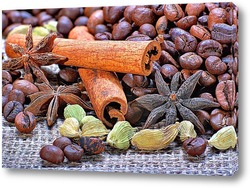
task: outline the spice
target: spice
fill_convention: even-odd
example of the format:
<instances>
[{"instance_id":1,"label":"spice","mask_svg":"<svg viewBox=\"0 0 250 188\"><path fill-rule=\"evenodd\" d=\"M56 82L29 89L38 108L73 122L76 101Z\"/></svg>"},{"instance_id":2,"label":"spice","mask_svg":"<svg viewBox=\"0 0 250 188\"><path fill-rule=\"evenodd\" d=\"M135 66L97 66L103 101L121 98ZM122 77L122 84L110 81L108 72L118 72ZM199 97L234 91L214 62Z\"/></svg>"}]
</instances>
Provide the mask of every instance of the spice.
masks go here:
<instances>
[{"instance_id":1,"label":"spice","mask_svg":"<svg viewBox=\"0 0 250 188\"><path fill-rule=\"evenodd\" d=\"M82 119L86 116L86 112L84 110L81 106L77 104L75 104L69 105L71 104L67 105L64 109L64 116L65 120L67 118L73 117L77 119L79 123L80 123Z\"/></svg>"},{"instance_id":2,"label":"spice","mask_svg":"<svg viewBox=\"0 0 250 188\"><path fill-rule=\"evenodd\" d=\"M62 123L59 127L59 131L61 135L69 138L76 138L80 136L80 132L79 131L80 125L77 119L76 119L72 117L70 118L68 118L64 120L63 125Z\"/></svg>"},{"instance_id":3,"label":"spice","mask_svg":"<svg viewBox=\"0 0 250 188\"><path fill-rule=\"evenodd\" d=\"M125 121L119 121L114 125L113 129L110 132L107 137L107 143L111 146L119 149L123 149L125 150L129 148L130 146L130 141L134 134L136 129L131 126L129 122Z\"/></svg>"},{"instance_id":4,"label":"spice","mask_svg":"<svg viewBox=\"0 0 250 188\"><path fill-rule=\"evenodd\" d=\"M89 155L96 155L101 153L105 150L105 146L104 142L100 139L99 138L85 137L80 137L79 141L79 145L83 148L85 153Z\"/></svg>"},{"instance_id":5,"label":"spice","mask_svg":"<svg viewBox=\"0 0 250 188\"><path fill-rule=\"evenodd\" d=\"M195 138L197 135L194 129L194 125L189 121L183 120L185 121L181 121L180 123L179 130L179 136L181 141L184 142L186 139L191 138Z\"/></svg>"},{"instance_id":6,"label":"spice","mask_svg":"<svg viewBox=\"0 0 250 188\"><path fill-rule=\"evenodd\" d=\"M160 150L165 148L172 142L173 142L178 134L178 130L179 124L177 121L175 124L168 125L167 127L160 129L144 129L138 132L133 136L131 140L131 144L140 150L146 150L150 151L155 150Z\"/></svg>"}]
</instances>

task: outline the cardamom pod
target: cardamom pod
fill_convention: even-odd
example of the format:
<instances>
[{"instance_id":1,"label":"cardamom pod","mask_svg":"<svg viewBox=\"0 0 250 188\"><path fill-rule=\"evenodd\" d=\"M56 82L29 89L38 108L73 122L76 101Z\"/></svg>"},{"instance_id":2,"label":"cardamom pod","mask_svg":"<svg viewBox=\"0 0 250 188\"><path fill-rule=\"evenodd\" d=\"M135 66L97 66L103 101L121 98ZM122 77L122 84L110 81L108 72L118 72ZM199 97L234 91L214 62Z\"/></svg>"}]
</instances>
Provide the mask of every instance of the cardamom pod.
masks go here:
<instances>
[{"instance_id":1,"label":"cardamom pod","mask_svg":"<svg viewBox=\"0 0 250 188\"><path fill-rule=\"evenodd\" d=\"M65 120L67 118L73 117L77 119L79 123L80 123L83 118L84 117L86 116L86 112L85 111L81 106L77 104L72 104L74 105L67 105L64 109L64 116Z\"/></svg>"},{"instance_id":2,"label":"cardamom pod","mask_svg":"<svg viewBox=\"0 0 250 188\"><path fill-rule=\"evenodd\" d=\"M235 129L231 124L231 126L227 126L222 128L217 132L208 140L208 144L220 150L225 150L231 148L229 147L235 148L235 147L237 143L237 137Z\"/></svg>"},{"instance_id":3,"label":"cardamom pod","mask_svg":"<svg viewBox=\"0 0 250 188\"><path fill-rule=\"evenodd\" d=\"M81 121L81 131L82 131L81 135L83 136L87 136L92 137L90 136L96 137L100 137L106 135L110 132L102 122L102 121L97 118L93 116L85 116Z\"/></svg>"},{"instance_id":4,"label":"cardamom pod","mask_svg":"<svg viewBox=\"0 0 250 188\"><path fill-rule=\"evenodd\" d=\"M160 150L166 148L170 143L174 141L178 134L179 122L174 123L176 124L167 125L169 126L159 129L144 129L138 132L132 137L131 142L132 145L141 150L149 150L147 151L156 150Z\"/></svg>"},{"instance_id":5,"label":"cardamom pod","mask_svg":"<svg viewBox=\"0 0 250 188\"><path fill-rule=\"evenodd\" d=\"M107 143L111 146L119 149L123 149L125 150L129 148L130 146L130 141L133 135L135 134L136 128L133 128L128 121L118 121L114 126L112 130L109 133L107 137Z\"/></svg>"},{"instance_id":6,"label":"cardamom pod","mask_svg":"<svg viewBox=\"0 0 250 188\"><path fill-rule=\"evenodd\" d=\"M68 118L66 118L63 123L59 127L59 131L61 135L67 137L71 138L75 138L80 136L80 132L79 131L80 125L77 119L72 117Z\"/></svg>"},{"instance_id":7,"label":"cardamom pod","mask_svg":"<svg viewBox=\"0 0 250 188\"><path fill-rule=\"evenodd\" d=\"M187 139L190 138L194 138L198 135L197 134L194 128L194 125L189 121L183 120L185 121L181 121L180 123L179 130L179 136L181 141L183 142Z\"/></svg>"},{"instance_id":8,"label":"cardamom pod","mask_svg":"<svg viewBox=\"0 0 250 188\"><path fill-rule=\"evenodd\" d=\"M51 32L47 29L41 26L37 26L33 28L32 35L35 36L39 36L44 37L50 33Z\"/></svg>"}]
</instances>

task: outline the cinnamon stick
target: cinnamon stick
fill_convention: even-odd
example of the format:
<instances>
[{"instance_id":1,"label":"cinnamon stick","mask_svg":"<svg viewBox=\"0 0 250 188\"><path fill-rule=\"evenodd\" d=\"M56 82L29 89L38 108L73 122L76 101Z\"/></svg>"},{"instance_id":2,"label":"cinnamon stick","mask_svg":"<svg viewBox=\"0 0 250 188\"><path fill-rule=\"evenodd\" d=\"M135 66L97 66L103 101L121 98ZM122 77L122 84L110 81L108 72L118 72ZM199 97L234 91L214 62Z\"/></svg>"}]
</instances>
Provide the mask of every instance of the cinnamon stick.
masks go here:
<instances>
[{"instance_id":1,"label":"cinnamon stick","mask_svg":"<svg viewBox=\"0 0 250 188\"><path fill-rule=\"evenodd\" d=\"M66 65L86 68L89 69L94 69L117 72L125 73L129 73L148 76L152 70L152 62L159 59L161 53L161 49L160 44L156 41L88 41L57 38L54 43L53 53L67 57L69 59L63 64ZM25 35L14 34L6 38L6 43L14 43L24 47L25 43ZM6 52L9 57L13 57L13 51L6 44ZM35 44L42 38L39 37L32 37Z\"/></svg>"}]
</instances>

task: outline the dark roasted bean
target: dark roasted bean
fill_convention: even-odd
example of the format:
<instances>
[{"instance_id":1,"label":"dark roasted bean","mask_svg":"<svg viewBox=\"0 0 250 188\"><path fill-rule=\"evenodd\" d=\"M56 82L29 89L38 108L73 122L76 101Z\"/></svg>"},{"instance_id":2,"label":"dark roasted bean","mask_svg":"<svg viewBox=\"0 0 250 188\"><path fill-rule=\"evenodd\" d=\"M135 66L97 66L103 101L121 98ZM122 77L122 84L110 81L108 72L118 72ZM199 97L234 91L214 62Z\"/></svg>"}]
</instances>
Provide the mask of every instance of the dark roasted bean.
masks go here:
<instances>
[{"instance_id":1,"label":"dark roasted bean","mask_svg":"<svg viewBox=\"0 0 250 188\"><path fill-rule=\"evenodd\" d=\"M155 27L156 30L158 34L165 34L168 28L167 26L168 24L167 18L165 16L161 16L157 21Z\"/></svg>"},{"instance_id":2,"label":"dark roasted bean","mask_svg":"<svg viewBox=\"0 0 250 188\"><path fill-rule=\"evenodd\" d=\"M2 86L4 86L10 83L12 83L12 78L11 74L7 71L6 70L2 70Z\"/></svg>"},{"instance_id":3,"label":"dark roasted bean","mask_svg":"<svg viewBox=\"0 0 250 188\"><path fill-rule=\"evenodd\" d=\"M132 21L134 21L135 25L140 26L146 23L153 24L156 20L156 16L152 10L152 9L144 7L137 6L139 7L136 7L132 13Z\"/></svg>"},{"instance_id":4,"label":"dark roasted bean","mask_svg":"<svg viewBox=\"0 0 250 188\"><path fill-rule=\"evenodd\" d=\"M9 21L6 15L7 14L3 14L2 12L2 31L9 25Z\"/></svg>"},{"instance_id":5,"label":"dark roasted bean","mask_svg":"<svg viewBox=\"0 0 250 188\"><path fill-rule=\"evenodd\" d=\"M203 71L201 76L199 80L199 82L202 86L207 87L211 86L215 84L217 80L216 81L216 77L207 71Z\"/></svg>"},{"instance_id":6,"label":"dark roasted bean","mask_svg":"<svg viewBox=\"0 0 250 188\"><path fill-rule=\"evenodd\" d=\"M218 24L214 24L212 28L211 35L212 39L213 39L217 41L224 44L225 43L234 43L237 39L237 29L235 25L230 26L230 25L224 23L220 23Z\"/></svg>"},{"instance_id":7,"label":"dark roasted bean","mask_svg":"<svg viewBox=\"0 0 250 188\"><path fill-rule=\"evenodd\" d=\"M14 101L9 101L4 107L3 111L3 115L5 119L9 122L15 123L14 122L15 118L18 113L23 111L23 106L20 102Z\"/></svg>"},{"instance_id":8,"label":"dark roasted bean","mask_svg":"<svg viewBox=\"0 0 250 188\"><path fill-rule=\"evenodd\" d=\"M185 14L184 13L180 5L176 4L166 4L164 7L164 14L168 20L173 21L171 22L177 21L183 17L184 17Z\"/></svg>"},{"instance_id":9,"label":"dark roasted bean","mask_svg":"<svg viewBox=\"0 0 250 188\"><path fill-rule=\"evenodd\" d=\"M198 17L205 9L205 4L203 3L188 3L185 8L185 12L187 13L187 15L191 16L190 15Z\"/></svg>"},{"instance_id":10,"label":"dark roasted bean","mask_svg":"<svg viewBox=\"0 0 250 188\"><path fill-rule=\"evenodd\" d=\"M212 30L212 28L214 24L221 23L225 23L226 21L226 15L227 13L225 9L221 8L215 8L211 10L208 17L208 27L211 32Z\"/></svg>"},{"instance_id":11,"label":"dark roasted bean","mask_svg":"<svg viewBox=\"0 0 250 188\"><path fill-rule=\"evenodd\" d=\"M109 32L102 32L104 33L99 33L95 34L95 40L111 40L112 38L112 34Z\"/></svg>"},{"instance_id":12,"label":"dark roasted bean","mask_svg":"<svg viewBox=\"0 0 250 188\"><path fill-rule=\"evenodd\" d=\"M18 130L19 132L27 134L31 133L35 128L36 126L36 119L33 113L26 111L28 112L20 112L16 115L15 120L15 126Z\"/></svg>"},{"instance_id":13,"label":"dark roasted bean","mask_svg":"<svg viewBox=\"0 0 250 188\"><path fill-rule=\"evenodd\" d=\"M186 16L180 19L180 20L176 22L177 27L178 27L185 30L189 29L191 26L196 24L197 22L197 17L195 16Z\"/></svg>"},{"instance_id":14,"label":"dark roasted bean","mask_svg":"<svg viewBox=\"0 0 250 188\"><path fill-rule=\"evenodd\" d=\"M188 52L180 56L179 61L180 64L182 68L187 69L192 69L194 70L199 68L203 62L203 60L200 56L193 52Z\"/></svg>"},{"instance_id":15,"label":"dark roasted bean","mask_svg":"<svg viewBox=\"0 0 250 188\"><path fill-rule=\"evenodd\" d=\"M188 155L193 156L199 156L205 152L207 144L207 141L204 139L200 137L195 137L197 138L190 138L186 139L183 143L183 147L185 151L186 151Z\"/></svg>"},{"instance_id":16,"label":"dark roasted bean","mask_svg":"<svg viewBox=\"0 0 250 188\"><path fill-rule=\"evenodd\" d=\"M189 34L183 34L177 37L176 37L174 42L177 50L184 53L187 52L192 52L196 50L197 44L197 39L193 36L188 33Z\"/></svg>"},{"instance_id":17,"label":"dark roasted bean","mask_svg":"<svg viewBox=\"0 0 250 188\"><path fill-rule=\"evenodd\" d=\"M155 27L151 24L146 23L142 25L141 25L139 29L139 31L142 35L143 34L147 35L152 38L156 37L156 32Z\"/></svg>"},{"instance_id":18,"label":"dark roasted bean","mask_svg":"<svg viewBox=\"0 0 250 188\"><path fill-rule=\"evenodd\" d=\"M81 159L83 155L84 151L82 147L78 145L74 144L69 144L71 145L67 145L64 149L63 151L65 156L69 161L74 162L79 162Z\"/></svg>"},{"instance_id":19,"label":"dark roasted bean","mask_svg":"<svg viewBox=\"0 0 250 188\"><path fill-rule=\"evenodd\" d=\"M8 101L17 101L21 103L22 104L24 104L25 100L25 96L23 92L17 89L12 89L8 95Z\"/></svg>"},{"instance_id":20,"label":"dark roasted bean","mask_svg":"<svg viewBox=\"0 0 250 188\"><path fill-rule=\"evenodd\" d=\"M193 25L190 29L190 34L196 37L201 40L206 40L211 38L211 35L209 31L204 27L200 25Z\"/></svg>"},{"instance_id":21,"label":"dark roasted bean","mask_svg":"<svg viewBox=\"0 0 250 188\"><path fill-rule=\"evenodd\" d=\"M126 7L124 6L113 6L109 7L104 7L103 10L104 20L108 23L114 24L115 23L121 18Z\"/></svg>"},{"instance_id":22,"label":"dark roasted bean","mask_svg":"<svg viewBox=\"0 0 250 188\"><path fill-rule=\"evenodd\" d=\"M87 16L82 16L78 17L74 22L74 25L77 26L83 26L81 25L86 26L87 26L88 18Z\"/></svg>"},{"instance_id":23,"label":"dark roasted bean","mask_svg":"<svg viewBox=\"0 0 250 188\"><path fill-rule=\"evenodd\" d=\"M225 73L227 69L227 65L223 62L222 62L220 58L216 56L209 56L205 61L205 66L208 71L209 72L214 75L219 75Z\"/></svg>"},{"instance_id":24,"label":"dark roasted bean","mask_svg":"<svg viewBox=\"0 0 250 188\"><path fill-rule=\"evenodd\" d=\"M67 35L73 27L74 26L72 22L69 18L65 16L61 16L58 21L57 28L58 32L59 32L64 35Z\"/></svg>"},{"instance_id":25,"label":"dark roasted bean","mask_svg":"<svg viewBox=\"0 0 250 188\"><path fill-rule=\"evenodd\" d=\"M124 17L127 22L132 23L133 22L132 19L132 14L134 10L136 7L135 5L130 5L132 6L127 6L124 11Z\"/></svg>"},{"instance_id":26,"label":"dark roasted bean","mask_svg":"<svg viewBox=\"0 0 250 188\"><path fill-rule=\"evenodd\" d=\"M170 78L172 78L174 74L178 72L178 70L174 65L168 64L164 64L161 68L161 70L160 70L164 78L172 79Z\"/></svg>"},{"instance_id":27,"label":"dark roasted bean","mask_svg":"<svg viewBox=\"0 0 250 188\"><path fill-rule=\"evenodd\" d=\"M39 153L41 158L42 158L42 159L55 164L59 164L63 162L64 160L64 154L62 150L60 148L53 145L47 145L43 146Z\"/></svg>"},{"instance_id":28,"label":"dark roasted bean","mask_svg":"<svg viewBox=\"0 0 250 188\"><path fill-rule=\"evenodd\" d=\"M158 16L163 16L164 14L164 5L160 4L156 4L158 5L152 5L151 8L154 13Z\"/></svg>"},{"instance_id":29,"label":"dark roasted bean","mask_svg":"<svg viewBox=\"0 0 250 188\"><path fill-rule=\"evenodd\" d=\"M216 56L221 57L223 49L221 44L218 42L214 40L210 39L206 40L204 40L200 42L199 43L197 46L197 51L196 49L197 54L201 56L202 58L206 58L210 56Z\"/></svg>"},{"instance_id":30,"label":"dark roasted bean","mask_svg":"<svg viewBox=\"0 0 250 188\"><path fill-rule=\"evenodd\" d=\"M131 24L126 21L122 21L124 22L121 22L114 26L112 33L112 36L114 40L120 40L124 39L131 33L132 29L132 28Z\"/></svg>"}]
</instances>

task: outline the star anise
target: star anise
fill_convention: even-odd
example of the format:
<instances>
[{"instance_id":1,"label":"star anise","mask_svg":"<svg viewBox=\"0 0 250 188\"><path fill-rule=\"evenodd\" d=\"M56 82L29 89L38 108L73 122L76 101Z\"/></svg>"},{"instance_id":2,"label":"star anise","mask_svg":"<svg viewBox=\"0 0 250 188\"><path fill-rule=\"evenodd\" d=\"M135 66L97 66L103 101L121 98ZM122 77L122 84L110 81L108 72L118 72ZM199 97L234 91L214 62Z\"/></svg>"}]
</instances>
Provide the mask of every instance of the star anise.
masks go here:
<instances>
[{"instance_id":1,"label":"star anise","mask_svg":"<svg viewBox=\"0 0 250 188\"><path fill-rule=\"evenodd\" d=\"M165 115L165 125L167 125L175 123L177 116L177 109L183 120L188 120L193 123L202 134L206 133L204 127L201 123L197 117L193 112L194 111L206 108L213 107L219 107L219 104L203 98L190 98L193 92L202 73L202 71L198 71L187 79L187 80L180 85L180 77L181 73L177 72L173 77L170 84L170 88L164 80L160 72L156 70L155 77L155 81L157 89L159 94L148 94L140 97L134 100L137 102L144 108L151 111L147 119L143 128L147 128L151 125L155 124L161 118Z\"/></svg>"},{"instance_id":2,"label":"star anise","mask_svg":"<svg viewBox=\"0 0 250 188\"><path fill-rule=\"evenodd\" d=\"M40 68L40 66L49 65L67 60L67 58L63 56L52 53L51 51L53 47L54 40L56 39L57 35L56 33L51 33L46 36L34 47L33 46L32 30L32 26L30 25L26 34L25 49L15 44L8 43L13 50L19 57L15 58L11 58L5 61L2 65L3 69L8 70L15 70L23 68L24 70L24 79L28 80L32 82L33 82L33 76L35 76L41 80L42 82L49 83L46 77L43 72Z\"/></svg>"},{"instance_id":3,"label":"star anise","mask_svg":"<svg viewBox=\"0 0 250 188\"><path fill-rule=\"evenodd\" d=\"M79 88L74 86L64 86L62 85L58 86L56 90L50 85L45 83L42 84L38 86L40 90L39 92L29 95L31 101L29 105L25 108L25 111L29 111L33 113L34 115L38 116L46 114L47 122L48 126L50 126L54 124L58 115L58 109L62 106L66 104L78 104L84 108L85 109L93 110L92 106L87 102L80 98L81 92Z\"/></svg>"}]
</instances>

